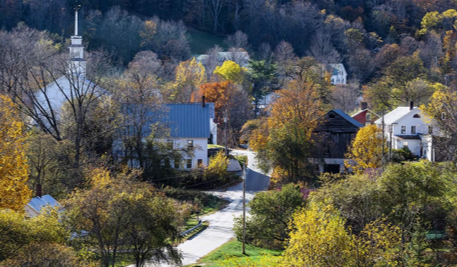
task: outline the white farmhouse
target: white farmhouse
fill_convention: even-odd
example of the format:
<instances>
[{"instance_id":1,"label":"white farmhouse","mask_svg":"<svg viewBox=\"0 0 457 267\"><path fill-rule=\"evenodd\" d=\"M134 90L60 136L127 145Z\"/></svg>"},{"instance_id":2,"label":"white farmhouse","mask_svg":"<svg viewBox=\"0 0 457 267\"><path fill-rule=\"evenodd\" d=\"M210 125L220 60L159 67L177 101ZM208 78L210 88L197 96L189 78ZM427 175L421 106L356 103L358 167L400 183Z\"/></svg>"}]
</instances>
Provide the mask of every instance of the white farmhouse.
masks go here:
<instances>
[{"instance_id":1,"label":"white farmhouse","mask_svg":"<svg viewBox=\"0 0 457 267\"><path fill-rule=\"evenodd\" d=\"M432 135L439 135L439 130L431 125L431 120L425 116L425 114L411 103L410 107L399 107L374 122L380 128L384 128L384 132L389 145L393 149L400 149L405 147L409 148L412 154L420 158L428 159L430 161L435 161L435 155L432 140L433 140Z\"/></svg>"},{"instance_id":2,"label":"white farmhouse","mask_svg":"<svg viewBox=\"0 0 457 267\"><path fill-rule=\"evenodd\" d=\"M337 63L339 64L328 64L328 69L331 74L331 84L334 85L343 85L347 84L347 77L348 75L344 66L342 63Z\"/></svg>"},{"instance_id":3,"label":"white farmhouse","mask_svg":"<svg viewBox=\"0 0 457 267\"><path fill-rule=\"evenodd\" d=\"M208 144L217 144L217 126L214 122L215 115L214 107L214 103L206 103L175 104L170 104L166 105L168 109L168 115L166 119L170 129L170 137L166 140L170 149L184 149L192 151L192 155L183 154L183 162L174 162L174 167L180 169L191 169L208 165Z\"/></svg>"}]
</instances>

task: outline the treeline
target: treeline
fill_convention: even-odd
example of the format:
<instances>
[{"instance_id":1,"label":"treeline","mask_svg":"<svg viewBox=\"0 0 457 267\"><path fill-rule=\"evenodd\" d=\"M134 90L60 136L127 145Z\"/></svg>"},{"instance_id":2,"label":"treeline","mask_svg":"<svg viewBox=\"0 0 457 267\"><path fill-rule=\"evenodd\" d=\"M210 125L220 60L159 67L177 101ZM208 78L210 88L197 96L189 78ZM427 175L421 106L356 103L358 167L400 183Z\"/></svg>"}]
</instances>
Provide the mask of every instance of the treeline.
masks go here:
<instances>
[{"instance_id":1,"label":"treeline","mask_svg":"<svg viewBox=\"0 0 457 267\"><path fill-rule=\"evenodd\" d=\"M139 50L147 50L141 36L152 33L144 30L143 22L150 20L155 22L158 35L153 38L171 51L164 52L168 58L172 56L181 59L190 56L189 48L186 44L186 31L184 25L215 34L226 35L241 31L249 36L250 47L242 47L261 56L267 50L272 50L282 41L290 42L298 56L313 56L324 63L342 61L347 64L352 75L361 81L366 82L373 78L373 73L366 73L362 71L368 64L359 67L355 62L362 60L365 63L374 57L383 45L403 42L408 35L419 41L425 41L427 37L419 33L424 24L423 19L426 14L433 11L441 12L456 8L456 4L449 0L403 0L387 1L383 0L325 1L301 1L227 0L152 0L136 1L130 0L92 1L59 0L53 1L33 0L28 2L18 1L5 1L0 4L0 25L6 29L11 29L22 21L30 27L55 33L61 36L67 37L72 34L73 16L73 8L75 4L82 5L81 13L83 18L82 26L86 40L91 48L103 47L116 52L126 65ZM173 41L162 41L161 33L174 36ZM168 22L159 23L159 19ZM153 51L160 55L161 51Z\"/></svg>"}]
</instances>

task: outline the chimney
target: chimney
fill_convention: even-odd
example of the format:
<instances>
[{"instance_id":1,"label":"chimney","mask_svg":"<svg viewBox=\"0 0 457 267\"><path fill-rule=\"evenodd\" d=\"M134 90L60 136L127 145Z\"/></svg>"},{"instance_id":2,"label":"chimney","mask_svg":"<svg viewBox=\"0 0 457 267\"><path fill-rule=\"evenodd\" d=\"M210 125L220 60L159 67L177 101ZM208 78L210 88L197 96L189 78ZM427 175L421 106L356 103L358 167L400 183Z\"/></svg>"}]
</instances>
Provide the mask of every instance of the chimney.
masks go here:
<instances>
[{"instance_id":1,"label":"chimney","mask_svg":"<svg viewBox=\"0 0 457 267\"><path fill-rule=\"evenodd\" d=\"M361 110L366 110L368 107L367 102L361 102Z\"/></svg>"},{"instance_id":2,"label":"chimney","mask_svg":"<svg viewBox=\"0 0 457 267\"><path fill-rule=\"evenodd\" d=\"M205 105L205 97L203 94L202 99L202 106L204 109Z\"/></svg>"},{"instance_id":3,"label":"chimney","mask_svg":"<svg viewBox=\"0 0 457 267\"><path fill-rule=\"evenodd\" d=\"M410 103L410 109L411 111L414 107L414 103L412 100Z\"/></svg>"},{"instance_id":4,"label":"chimney","mask_svg":"<svg viewBox=\"0 0 457 267\"><path fill-rule=\"evenodd\" d=\"M37 183L36 186L36 196L41 198L42 196L42 187L40 183Z\"/></svg>"}]
</instances>

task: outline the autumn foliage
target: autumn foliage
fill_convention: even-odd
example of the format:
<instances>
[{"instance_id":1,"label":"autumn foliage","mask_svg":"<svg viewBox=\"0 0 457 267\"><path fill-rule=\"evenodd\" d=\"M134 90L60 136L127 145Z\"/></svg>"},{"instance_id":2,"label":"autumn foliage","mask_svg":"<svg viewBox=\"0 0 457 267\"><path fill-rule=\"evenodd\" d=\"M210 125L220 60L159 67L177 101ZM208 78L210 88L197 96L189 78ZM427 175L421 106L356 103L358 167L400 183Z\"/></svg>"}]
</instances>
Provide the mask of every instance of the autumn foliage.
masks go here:
<instances>
[{"instance_id":1,"label":"autumn foliage","mask_svg":"<svg viewBox=\"0 0 457 267\"><path fill-rule=\"evenodd\" d=\"M29 200L31 196L31 192L27 185L29 170L25 153L26 149L24 128L24 124L21 120L19 113L10 99L4 96L0 96L0 209L9 209L21 211Z\"/></svg>"},{"instance_id":2,"label":"autumn foliage","mask_svg":"<svg viewBox=\"0 0 457 267\"><path fill-rule=\"evenodd\" d=\"M357 173L363 173L367 169L373 169L380 168L381 166L383 154L382 155L383 144L384 146L384 151L387 152L387 148L384 143L383 134L382 130L375 125L367 125L359 130L356 137L353 141L346 156L346 157L353 161L346 161L345 164L347 168L352 168L353 171Z\"/></svg>"}]
</instances>

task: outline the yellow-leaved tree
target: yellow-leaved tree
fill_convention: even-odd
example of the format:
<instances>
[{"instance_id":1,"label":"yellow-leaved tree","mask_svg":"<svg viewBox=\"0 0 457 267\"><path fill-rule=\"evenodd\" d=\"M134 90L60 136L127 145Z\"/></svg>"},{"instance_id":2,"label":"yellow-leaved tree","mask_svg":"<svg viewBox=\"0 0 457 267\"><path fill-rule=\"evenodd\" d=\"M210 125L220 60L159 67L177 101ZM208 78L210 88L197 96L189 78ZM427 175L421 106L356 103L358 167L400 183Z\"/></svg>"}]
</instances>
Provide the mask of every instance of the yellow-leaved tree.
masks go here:
<instances>
[{"instance_id":1,"label":"yellow-leaved tree","mask_svg":"<svg viewBox=\"0 0 457 267\"><path fill-rule=\"evenodd\" d=\"M363 173L366 169L373 168L380 168L382 163L382 159L383 145L384 147L384 152L387 152L387 148L384 142L382 129L381 129L374 125L367 125L359 130L356 137L353 141L348 150L346 156L349 160L345 161L346 168L352 168L352 171L359 173Z\"/></svg>"},{"instance_id":2,"label":"yellow-leaved tree","mask_svg":"<svg viewBox=\"0 0 457 267\"><path fill-rule=\"evenodd\" d=\"M176 69L175 83L173 85L173 91L171 95L172 100L175 102L187 103L191 101L191 97L193 93L199 89L200 85L204 84L207 78L205 73L205 69L201 62L197 62L195 58L193 58L190 60L184 61L180 63Z\"/></svg>"},{"instance_id":3,"label":"yellow-leaved tree","mask_svg":"<svg viewBox=\"0 0 457 267\"><path fill-rule=\"evenodd\" d=\"M320 202L313 202L308 208L299 210L295 213L290 225L291 231L289 244L284 253L284 258L281 266L295 267L302 266L317 267L326 266L400 266L398 261L401 257L402 249L400 228L387 223L384 219L380 219L373 221L365 226L364 230L358 235L352 234L350 228L346 230L346 220L341 216L339 212L333 205Z\"/></svg>"},{"instance_id":4,"label":"yellow-leaved tree","mask_svg":"<svg viewBox=\"0 0 457 267\"><path fill-rule=\"evenodd\" d=\"M19 112L8 97L0 95L0 209L8 209L22 211L25 205L29 200L31 195L31 191L26 184L28 179L29 169L26 158L26 146L25 142L26 136L24 132L25 125L21 120Z\"/></svg>"},{"instance_id":5,"label":"yellow-leaved tree","mask_svg":"<svg viewBox=\"0 0 457 267\"><path fill-rule=\"evenodd\" d=\"M225 80L230 81L236 84L239 84L243 82L247 69L243 67L241 67L236 63L234 61L228 60L224 62L222 66L217 66L214 71L214 73Z\"/></svg>"}]
</instances>

